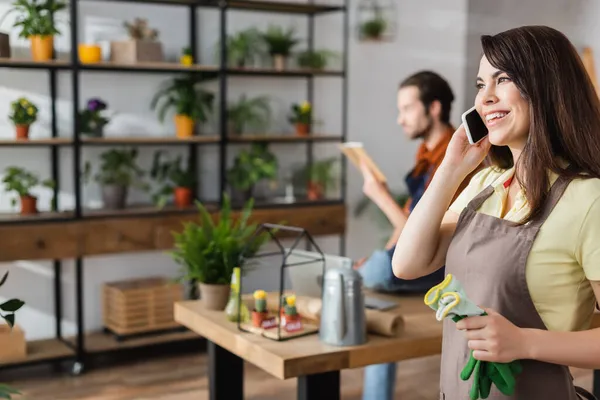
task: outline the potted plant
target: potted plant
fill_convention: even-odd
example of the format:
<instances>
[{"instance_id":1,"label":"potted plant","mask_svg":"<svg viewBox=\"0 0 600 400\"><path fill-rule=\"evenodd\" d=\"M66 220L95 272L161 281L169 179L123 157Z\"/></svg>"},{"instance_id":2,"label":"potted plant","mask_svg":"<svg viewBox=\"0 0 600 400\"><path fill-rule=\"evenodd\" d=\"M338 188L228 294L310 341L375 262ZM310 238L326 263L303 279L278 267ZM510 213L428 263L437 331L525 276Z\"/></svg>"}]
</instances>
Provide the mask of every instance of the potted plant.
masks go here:
<instances>
[{"instance_id":1,"label":"potted plant","mask_svg":"<svg viewBox=\"0 0 600 400\"><path fill-rule=\"evenodd\" d=\"M15 314L25 304L22 300L15 298L6 301L0 304L0 311L5 313L0 313L0 317L5 320L8 329L4 330L10 335L5 342L4 340L2 344L10 346L14 344L11 341L19 342L15 344L23 348L25 347L25 339L22 331L18 335L12 333L18 333L14 330L15 326ZM11 400L13 395L20 395L21 393L17 390L5 384L0 384L0 398L3 399ZM0 280L0 288L7 281L9 273L8 270Z\"/></svg>"},{"instance_id":2,"label":"potted plant","mask_svg":"<svg viewBox=\"0 0 600 400\"><path fill-rule=\"evenodd\" d=\"M25 38L30 40L32 57L34 61L46 61L52 59L54 47L54 36L61 33L56 27L56 13L66 8L67 3L60 0L15 0L12 4L12 8L7 12L3 18L10 13L16 11L19 15L12 27L20 27L19 37Z\"/></svg>"},{"instance_id":3,"label":"potted plant","mask_svg":"<svg viewBox=\"0 0 600 400\"><path fill-rule=\"evenodd\" d=\"M262 33L262 37L268 48L268 52L272 58L274 69L280 71L286 68L287 61L292 49L299 41L298 39L294 38L294 30L292 27L285 31L282 27L270 25L266 32Z\"/></svg>"},{"instance_id":4,"label":"potted plant","mask_svg":"<svg viewBox=\"0 0 600 400\"><path fill-rule=\"evenodd\" d=\"M141 180L145 173L136 163L138 152L136 148L130 149L111 149L104 152L100 155L101 162L99 171L93 178L101 185L104 207L108 209L121 209L125 208L126 201L129 187L133 186L147 191L148 185ZM91 164L86 162L83 173L83 178L85 182L89 181L91 174Z\"/></svg>"},{"instance_id":5,"label":"potted plant","mask_svg":"<svg viewBox=\"0 0 600 400\"><path fill-rule=\"evenodd\" d=\"M14 123L16 130L16 139L27 139L29 136L29 130L31 125L37 120L38 110L37 106L24 97L21 97L11 103L11 112L9 115L9 119Z\"/></svg>"},{"instance_id":6,"label":"potted plant","mask_svg":"<svg viewBox=\"0 0 600 400\"><path fill-rule=\"evenodd\" d=\"M182 49L182 53L180 57L180 62L182 65L189 66L193 65L194 59L193 61L192 49L189 47L185 47Z\"/></svg>"},{"instance_id":7,"label":"potted plant","mask_svg":"<svg viewBox=\"0 0 600 400\"><path fill-rule=\"evenodd\" d=\"M317 70L323 70L327 65L329 59L335 57L337 53L327 50L316 50L314 51L306 50L297 54L297 62L299 67L308 69Z\"/></svg>"},{"instance_id":8,"label":"potted plant","mask_svg":"<svg viewBox=\"0 0 600 400\"><path fill-rule=\"evenodd\" d=\"M151 103L151 108L158 111L159 120L163 122L167 111L171 108L175 108L175 115L174 119L177 137L183 138L187 138L194 135L194 124L197 122L207 122L209 114L212 110L214 99L214 94L197 86L202 82L198 75L190 74L183 77L174 79L165 83L155 95Z\"/></svg>"},{"instance_id":9,"label":"potted plant","mask_svg":"<svg viewBox=\"0 0 600 400\"><path fill-rule=\"evenodd\" d=\"M278 168L278 162L276 157L273 153L269 151L267 143L253 143L249 150L243 149L237 156L234 161L234 165L227 171L227 179L232 188L240 195L242 201L246 201L253 196L253 190L256 184L264 179L276 179Z\"/></svg>"},{"instance_id":10,"label":"potted plant","mask_svg":"<svg viewBox=\"0 0 600 400\"><path fill-rule=\"evenodd\" d=\"M192 191L195 181L194 172L191 170L189 162L187 168L182 168L181 163L181 155L173 160L169 159L162 161L163 151L159 149L154 155L152 168L150 173L150 177L162 185L153 196L154 203L160 208L164 207L168 198L174 195L174 203L179 208L184 208L192 205L193 195Z\"/></svg>"},{"instance_id":11,"label":"potted plant","mask_svg":"<svg viewBox=\"0 0 600 400\"><path fill-rule=\"evenodd\" d=\"M52 189L55 187L55 182L51 179L41 181L37 175L23 168L14 166L10 166L6 168L3 180L5 186L5 190L9 192L15 191L20 199L21 209L20 211L21 215L29 215L38 213L37 202L37 197L33 195L31 191L35 186L40 185ZM51 207L54 211L56 208L56 204L54 196L52 196ZM18 201L14 197L10 203L14 207Z\"/></svg>"},{"instance_id":12,"label":"potted plant","mask_svg":"<svg viewBox=\"0 0 600 400\"><path fill-rule=\"evenodd\" d=\"M310 103L305 101L300 104L292 104L291 109L292 114L290 115L289 120L295 127L296 134L299 136L307 136L309 135L312 122L312 107Z\"/></svg>"},{"instance_id":13,"label":"potted plant","mask_svg":"<svg viewBox=\"0 0 600 400\"><path fill-rule=\"evenodd\" d=\"M296 177L296 183L305 188L307 198L312 201L325 199L328 190L336 185L336 181L333 172L333 167L337 160L335 157L321 161L317 161L298 170Z\"/></svg>"},{"instance_id":14,"label":"potted plant","mask_svg":"<svg viewBox=\"0 0 600 400\"><path fill-rule=\"evenodd\" d=\"M155 29L150 28L146 19L139 18L135 18L133 22L124 21L124 25L129 35L129 40L121 41L114 41L110 43L110 60L116 63L131 64L142 62L163 62L164 56L161 42L158 40L159 32Z\"/></svg>"},{"instance_id":15,"label":"potted plant","mask_svg":"<svg viewBox=\"0 0 600 400\"><path fill-rule=\"evenodd\" d=\"M198 285L204 307L214 310L224 310L229 299L230 283L235 266L243 269L244 258L253 256L270 237L268 231L255 236L257 224L250 224L249 219L252 213L253 205L252 199L245 204L238 218L234 219L229 196L225 192L223 203L220 211L214 220L202 203L196 202L199 213L199 221L185 222L181 232L174 232L174 250L170 252L175 261L182 266L181 280L195 280Z\"/></svg>"},{"instance_id":16,"label":"potted plant","mask_svg":"<svg viewBox=\"0 0 600 400\"><path fill-rule=\"evenodd\" d=\"M255 305L252 314L252 322L255 327L261 327L264 320L268 318L267 305L266 294L264 290L257 290L253 293L253 297L255 301Z\"/></svg>"},{"instance_id":17,"label":"potted plant","mask_svg":"<svg viewBox=\"0 0 600 400\"><path fill-rule=\"evenodd\" d=\"M264 53L265 42L262 39L262 34L255 28L247 28L249 29L242 30L232 35L227 35L226 46L228 65L239 68L243 68L253 63L253 57ZM221 54L221 47L217 45L215 49L217 62L219 62Z\"/></svg>"},{"instance_id":18,"label":"potted plant","mask_svg":"<svg viewBox=\"0 0 600 400\"><path fill-rule=\"evenodd\" d=\"M242 135L247 128L256 129L265 129L271 116L271 112L269 104L269 98L266 96L260 96L252 98L247 98L246 95L242 95L237 102L232 102L228 108L228 114L229 134L235 136Z\"/></svg>"},{"instance_id":19,"label":"potted plant","mask_svg":"<svg viewBox=\"0 0 600 400\"><path fill-rule=\"evenodd\" d=\"M107 104L99 98L93 98L88 101L85 109L80 112L80 131L81 133L96 137L102 137L104 126L108 124L110 120L106 115L105 111L107 108Z\"/></svg>"}]
</instances>

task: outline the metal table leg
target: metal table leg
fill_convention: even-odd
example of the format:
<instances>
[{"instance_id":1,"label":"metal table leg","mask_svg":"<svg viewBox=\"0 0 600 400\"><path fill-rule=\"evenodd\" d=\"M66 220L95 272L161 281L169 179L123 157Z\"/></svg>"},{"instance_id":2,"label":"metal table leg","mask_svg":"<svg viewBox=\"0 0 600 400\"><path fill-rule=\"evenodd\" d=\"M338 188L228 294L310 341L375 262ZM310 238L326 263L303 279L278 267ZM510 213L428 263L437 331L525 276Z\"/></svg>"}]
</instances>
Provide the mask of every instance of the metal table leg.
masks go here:
<instances>
[{"instance_id":1,"label":"metal table leg","mask_svg":"<svg viewBox=\"0 0 600 400\"><path fill-rule=\"evenodd\" d=\"M243 368L244 364L242 359L223 348L210 341L207 341L209 361L209 384L210 400L242 400L244 396L244 384Z\"/></svg>"},{"instance_id":2,"label":"metal table leg","mask_svg":"<svg viewBox=\"0 0 600 400\"><path fill-rule=\"evenodd\" d=\"M340 388L340 371L333 371L324 373L303 376L298 378L297 395L297 400L311 400L318 399L337 400L341 399Z\"/></svg>"}]
</instances>

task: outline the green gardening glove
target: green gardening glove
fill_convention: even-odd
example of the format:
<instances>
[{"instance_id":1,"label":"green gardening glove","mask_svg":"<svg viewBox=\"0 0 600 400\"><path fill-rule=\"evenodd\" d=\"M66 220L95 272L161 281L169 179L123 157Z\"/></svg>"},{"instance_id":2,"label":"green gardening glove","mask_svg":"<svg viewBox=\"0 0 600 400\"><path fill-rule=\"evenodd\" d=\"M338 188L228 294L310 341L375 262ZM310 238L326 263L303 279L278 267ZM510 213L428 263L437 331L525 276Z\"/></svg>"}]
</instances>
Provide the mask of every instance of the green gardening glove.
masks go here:
<instances>
[{"instance_id":1,"label":"green gardening glove","mask_svg":"<svg viewBox=\"0 0 600 400\"><path fill-rule=\"evenodd\" d=\"M523 370L518 359L510 363L501 363L480 361L475 359L471 350L469 359L459 376L464 382L473 377L473 384L470 391L470 400L485 399L490 396L492 382L501 393L509 396L513 394L516 384L516 376ZM425 304L436 311L436 319L440 321L448 317L457 322L464 318L472 316L486 315L483 309L477 306L467 297L461 284L449 273L444 281L430 289L425 296Z\"/></svg>"}]
</instances>

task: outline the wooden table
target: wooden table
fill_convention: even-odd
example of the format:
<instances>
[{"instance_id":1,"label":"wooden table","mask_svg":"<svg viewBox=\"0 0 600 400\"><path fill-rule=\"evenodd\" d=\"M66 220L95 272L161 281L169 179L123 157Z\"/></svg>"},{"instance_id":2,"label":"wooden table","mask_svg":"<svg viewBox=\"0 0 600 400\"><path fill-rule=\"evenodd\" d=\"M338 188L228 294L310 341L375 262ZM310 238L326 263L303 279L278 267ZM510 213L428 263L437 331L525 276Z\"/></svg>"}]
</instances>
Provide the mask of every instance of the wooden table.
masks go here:
<instances>
[{"instance_id":1,"label":"wooden table","mask_svg":"<svg viewBox=\"0 0 600 400\"><path fill-rule=\"evenodd\" d=\"M369 335L367 344L350 347L336 347L320 342L317 334L279 342L253 334L239 331L236 324L228 321L223 312L212 311L204 309L200 300L178 302L175 306L175 320L207 339L209 358L209 383L211 400L235 400L243 398L243 362L248 362L262 369L279 379L297 378L297 398L303 400L322 398L333 400L340 398L340 370L354 368L376 364L401 361L440 353L442 340L442 324L436 321L434 312L423 304L423 296L393 297L400 304L396 309L387 311L401 313L405 321L405 327L398 337L387 337L376 335Z\"/></svg>"}]
</instances>

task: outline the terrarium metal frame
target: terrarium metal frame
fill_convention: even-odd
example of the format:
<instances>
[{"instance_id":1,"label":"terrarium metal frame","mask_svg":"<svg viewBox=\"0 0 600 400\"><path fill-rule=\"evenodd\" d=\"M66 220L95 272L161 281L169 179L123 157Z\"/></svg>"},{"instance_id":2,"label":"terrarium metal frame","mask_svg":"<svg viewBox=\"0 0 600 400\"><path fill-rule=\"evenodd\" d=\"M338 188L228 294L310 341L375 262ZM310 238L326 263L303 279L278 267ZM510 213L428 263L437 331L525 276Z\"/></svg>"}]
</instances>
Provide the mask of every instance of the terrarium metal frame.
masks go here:
<instances>
[{"instance_id":1,"label":"terrarium metal frame","mask_svg":"<svg viewBox=\"0 0 600 400\"><path fill-rule=\"evenodd\" d=\"M247 258L242 257L240 261L241 269L240 273L236 316L237 314L237 326L240 331L257 334L243 327L243 322L241 317L241 313L243 286L244 265L248 265L250 260L266 257L281 255L281 263L279 267L278 301L280 301L284 293L284 270L287 268L316 263L321 261L321 277L324 277L325 271L325 256L310 234L306 229L300 227L283 225L268 223L262 223L257 228L249 240L247 247L249 248L257 237L266 231L278 247L279 251L268 251L256 254ZM306 260L302 262L287 263L287 259L302 241L302 239L306 239L318 256ZM270 335L259 334L262 337L276 341L285 341L316 334L319 332L318 325L316 330L295 334L289 337L285 337L281 335L281 325L280 317L276 317L277 323L277 334L275 338ZM280 239L275 235L274 231L281 232L288 232L297 234L291 247L287 248L283 246ZM320 287L321 293L320 297L322 298L323 292L323 286L321 283ZM278 310L282 306L278 305Z\"/></svg>"}]
</instances>

